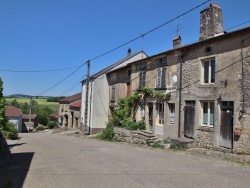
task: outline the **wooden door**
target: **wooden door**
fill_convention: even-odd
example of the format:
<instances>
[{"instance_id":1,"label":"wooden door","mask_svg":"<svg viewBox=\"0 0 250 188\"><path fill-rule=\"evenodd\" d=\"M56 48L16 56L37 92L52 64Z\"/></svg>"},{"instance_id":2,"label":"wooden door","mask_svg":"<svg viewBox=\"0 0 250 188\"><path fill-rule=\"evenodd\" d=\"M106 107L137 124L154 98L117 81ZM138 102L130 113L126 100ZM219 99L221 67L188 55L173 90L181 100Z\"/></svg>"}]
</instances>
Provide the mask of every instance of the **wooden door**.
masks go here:
<instances>
[{"instance_id":1,"label":"wooden door","mask_svg":"<svg viewBox=\"0 0 250 188\"><path fill-rule=\"evenodd\" d=\"M220 146L223 147L227 148L232 149L233 143L233 111L230 109L223 109L221 112L221 116L220 133Z\"/></svg>"},{"instance_id":2,"label":"wooden door","mask_svg":"<svg viewBox=\"0 0 250 188\"><path fill-rule=\"evenodd\" d=\"M148 111L149 109L148 114L148 120L149 128L152 132L153 130L153 103L148 103Z\"/></svg>"},{"instance_id":3,"label":"wooden door","mask_svg":"<svg viewBox=\"0 0 250 188\"><path fill-rule=\"evenodd\" d=\"M184 136L189 138L193 138L194 137L194 133L195 119L195 106L185 106L184 109Z\"/></svg>"},{"instance_id":4,"label":"wooden door","mask_svg":"<svg viewBox=\"0 0 250 188\"><path fill-rule=\"evenodd\" d=\"M130 82L127 82L127 92L126 96L129 96L131 92Z\"/></svg>"}]
</instances>

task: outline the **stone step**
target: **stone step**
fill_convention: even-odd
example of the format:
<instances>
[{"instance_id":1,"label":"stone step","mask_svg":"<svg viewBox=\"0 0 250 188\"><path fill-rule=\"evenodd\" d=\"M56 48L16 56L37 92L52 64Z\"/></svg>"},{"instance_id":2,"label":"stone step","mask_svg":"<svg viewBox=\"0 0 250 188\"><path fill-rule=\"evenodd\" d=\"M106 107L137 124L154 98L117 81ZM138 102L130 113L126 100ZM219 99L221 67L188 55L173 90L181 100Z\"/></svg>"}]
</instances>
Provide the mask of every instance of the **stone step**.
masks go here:
<instances>
[{"instance_id":1,"label":"stone step","mask_svg":"<svg viewBox=\"0 0 250 188\"><path fill-rule=\"evenodd\" d=\"M152 133L141 131L134 131L131 133L135 133L146 137L154 137L156 136Z\"/></svg>"},{"instance_id":2,"label":"stone step","mask_svg":"<svg viewBox=\"0 0 250 188\"><path fill-rule=\"evenodd\" d=\"M196 146L196 140L187 138L173 138L171 139L170 140L170 148L175 149L186 149L195 148Z\"/></svg>"}]
</instances>

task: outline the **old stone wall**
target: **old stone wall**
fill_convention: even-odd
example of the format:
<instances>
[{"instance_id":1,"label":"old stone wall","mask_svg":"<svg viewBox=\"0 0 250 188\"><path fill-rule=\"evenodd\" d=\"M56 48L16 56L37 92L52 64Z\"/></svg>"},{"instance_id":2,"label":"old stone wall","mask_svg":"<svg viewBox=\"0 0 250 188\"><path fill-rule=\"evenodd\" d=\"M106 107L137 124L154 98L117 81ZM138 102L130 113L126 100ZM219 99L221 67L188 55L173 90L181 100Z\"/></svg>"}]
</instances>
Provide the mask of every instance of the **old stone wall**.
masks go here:
<instances>
[{"instance_id":1,"label":"old stone wall","mask_svg":"<svg viewBox=\"0 0 250 188\"><path fill-rule=\"evenodd\" d=\"M213 132L206 131L202 130L197 130L197 147L210 149L213 148Z\"/></svg>"}]
</instances>

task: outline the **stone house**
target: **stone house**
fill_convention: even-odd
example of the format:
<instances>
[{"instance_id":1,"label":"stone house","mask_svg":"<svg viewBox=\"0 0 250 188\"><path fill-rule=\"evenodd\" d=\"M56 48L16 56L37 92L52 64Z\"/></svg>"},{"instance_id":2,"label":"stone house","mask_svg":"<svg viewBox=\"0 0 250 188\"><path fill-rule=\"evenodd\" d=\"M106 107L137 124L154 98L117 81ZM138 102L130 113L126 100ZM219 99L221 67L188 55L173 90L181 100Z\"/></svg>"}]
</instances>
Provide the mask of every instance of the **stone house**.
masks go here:
<instances>
[{"instance_id":1,"label":"stone house","mask_svg":"<svg viewBox=\"0 0 250 188\"><path fill-rule=\"evenodd\" d=\"M80 123L79 118L80 120L81 99L81 93L79 93L68 97L62 98L64 99L59 100L59 113L58 111L59 118L59 122L62 127L75 128L80 127Z\"/></svg>"},{"instance_id":2,"label":"stone house","mask_svg":"<svg viewBox=\"0 0 250 188\"><path fill-rule=\"evenodd\" d=\"M13 106L5 106L5 115L8 119L9 122L14 124L19 134L20 133L22 132L22 114L21 110Z\"/></svg>"},{"instance_id":3,"label":"stone house","mask_svg":"<svg viewBox=\"0 0 250 188\"><path fill-rule=\"evenodd\" d=\"M38 125L38 119L37 114L23 114L22 117L22 132L28 132L34 130ZM29 118L32 121L30 122L29 123Z\"/></svg>"},{"instance_id":4,"label":"stone house","mask_svg":"<svg viewBox=\"0 0 250 188\"><path fill-rule=\"evenodd\" d=\"M250 98L249 89L250 85L249 81L250 71L250 27L245 28L229 32L224 32L223 24L222 9L217 5L211 3L209 7L201 11L200 16L201 20L199 41L189 45L181 46L181 36L175 37L173 41L173 49L167 51L144 59L133 62L120 69L110 72L110 100L117 101L118 97L123 97L127 91L125 81L131 70L130 91L141 91L145 85L155 90L153 92L172 93L170 99L165 101L160 101L154 97L147 97L140 105L137 115L137 120L145 119L148 130L151 130L163 138L171 140L185 138L190 141L194 141L198 147L211 148L220 148L231 149L241 152L250 152Z\"/></svg>"},{"instance_id":5,"label":"stone house","mask_svg":"<svg viewBox=\"0 0 250 188\"><path fill-rule=\"evenodd\" d=\"M114 63L93 75L86 79L82 81L82 101L81 122L81 126L82 126L81 130L86 134L94 134L102 132L103 129L106 128L106 123L108 122L109 104L109 88L108 79L106 73L124 66L131 62L148 57L143 51L136 52L138 53L131 54L131 50L129 49L126 57Z\"/></svg>"},{"instance_id":6,"label":"stone house","mask_svg":"<svg viewBox=\"0 0 250 188\"><path fill-rule=\"evenodd\" d=\"M180 63L181 71L181 87L180 123L179 132L180 136L196 140L198 147L211 148L224 148L233 149L239 151L250 151L250 121L249 75L250 71L249 67L250 63L250 27L226 33L224 33L223 25L222 10L218 5L211 4L210 6L201 12L200 41L190 45L182 47L178 49L182 60Z\"/></svg>"},{"instance_id":7,"label":"stone house","mask_svg":"<svg viewBox=\"0 0 250 188\"><path fill-rule=\"evenodd\" d=\"M50 121L50 122L54 122L57 123L58 122L59 114L60 113L57 112L53 113L49 115Z\"/></svg>"}]
</instances>

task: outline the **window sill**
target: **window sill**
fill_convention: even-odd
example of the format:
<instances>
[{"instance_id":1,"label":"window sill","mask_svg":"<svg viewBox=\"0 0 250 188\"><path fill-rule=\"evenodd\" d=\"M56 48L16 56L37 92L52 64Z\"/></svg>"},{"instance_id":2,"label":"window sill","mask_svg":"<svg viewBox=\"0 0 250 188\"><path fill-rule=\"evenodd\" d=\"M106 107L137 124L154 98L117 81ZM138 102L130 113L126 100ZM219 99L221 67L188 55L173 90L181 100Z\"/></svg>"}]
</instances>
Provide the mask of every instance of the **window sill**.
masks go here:
<instances>
[{"instance_id":1,"label":"window sill","mask_svg":"<svg viewBox=\"0 0 250 188\"><path fill-rule=\"evenodd\" d=\"M211 132L215 132L215 131L214 127L210 126L206 126L202 125L198 128L196 129L198 130Z\"/></svg>"},{"instance_id":2,"label":"window sill","mask_svg":"<svg viewBox=\"0 0 250 188\"><path fill-rule=\"evenodd\" d=\"M199 86L197 87L204 88L213 88L217 86L215 83L210 83L212 84L199 84Z\"/></svg>"}]
</instances>

